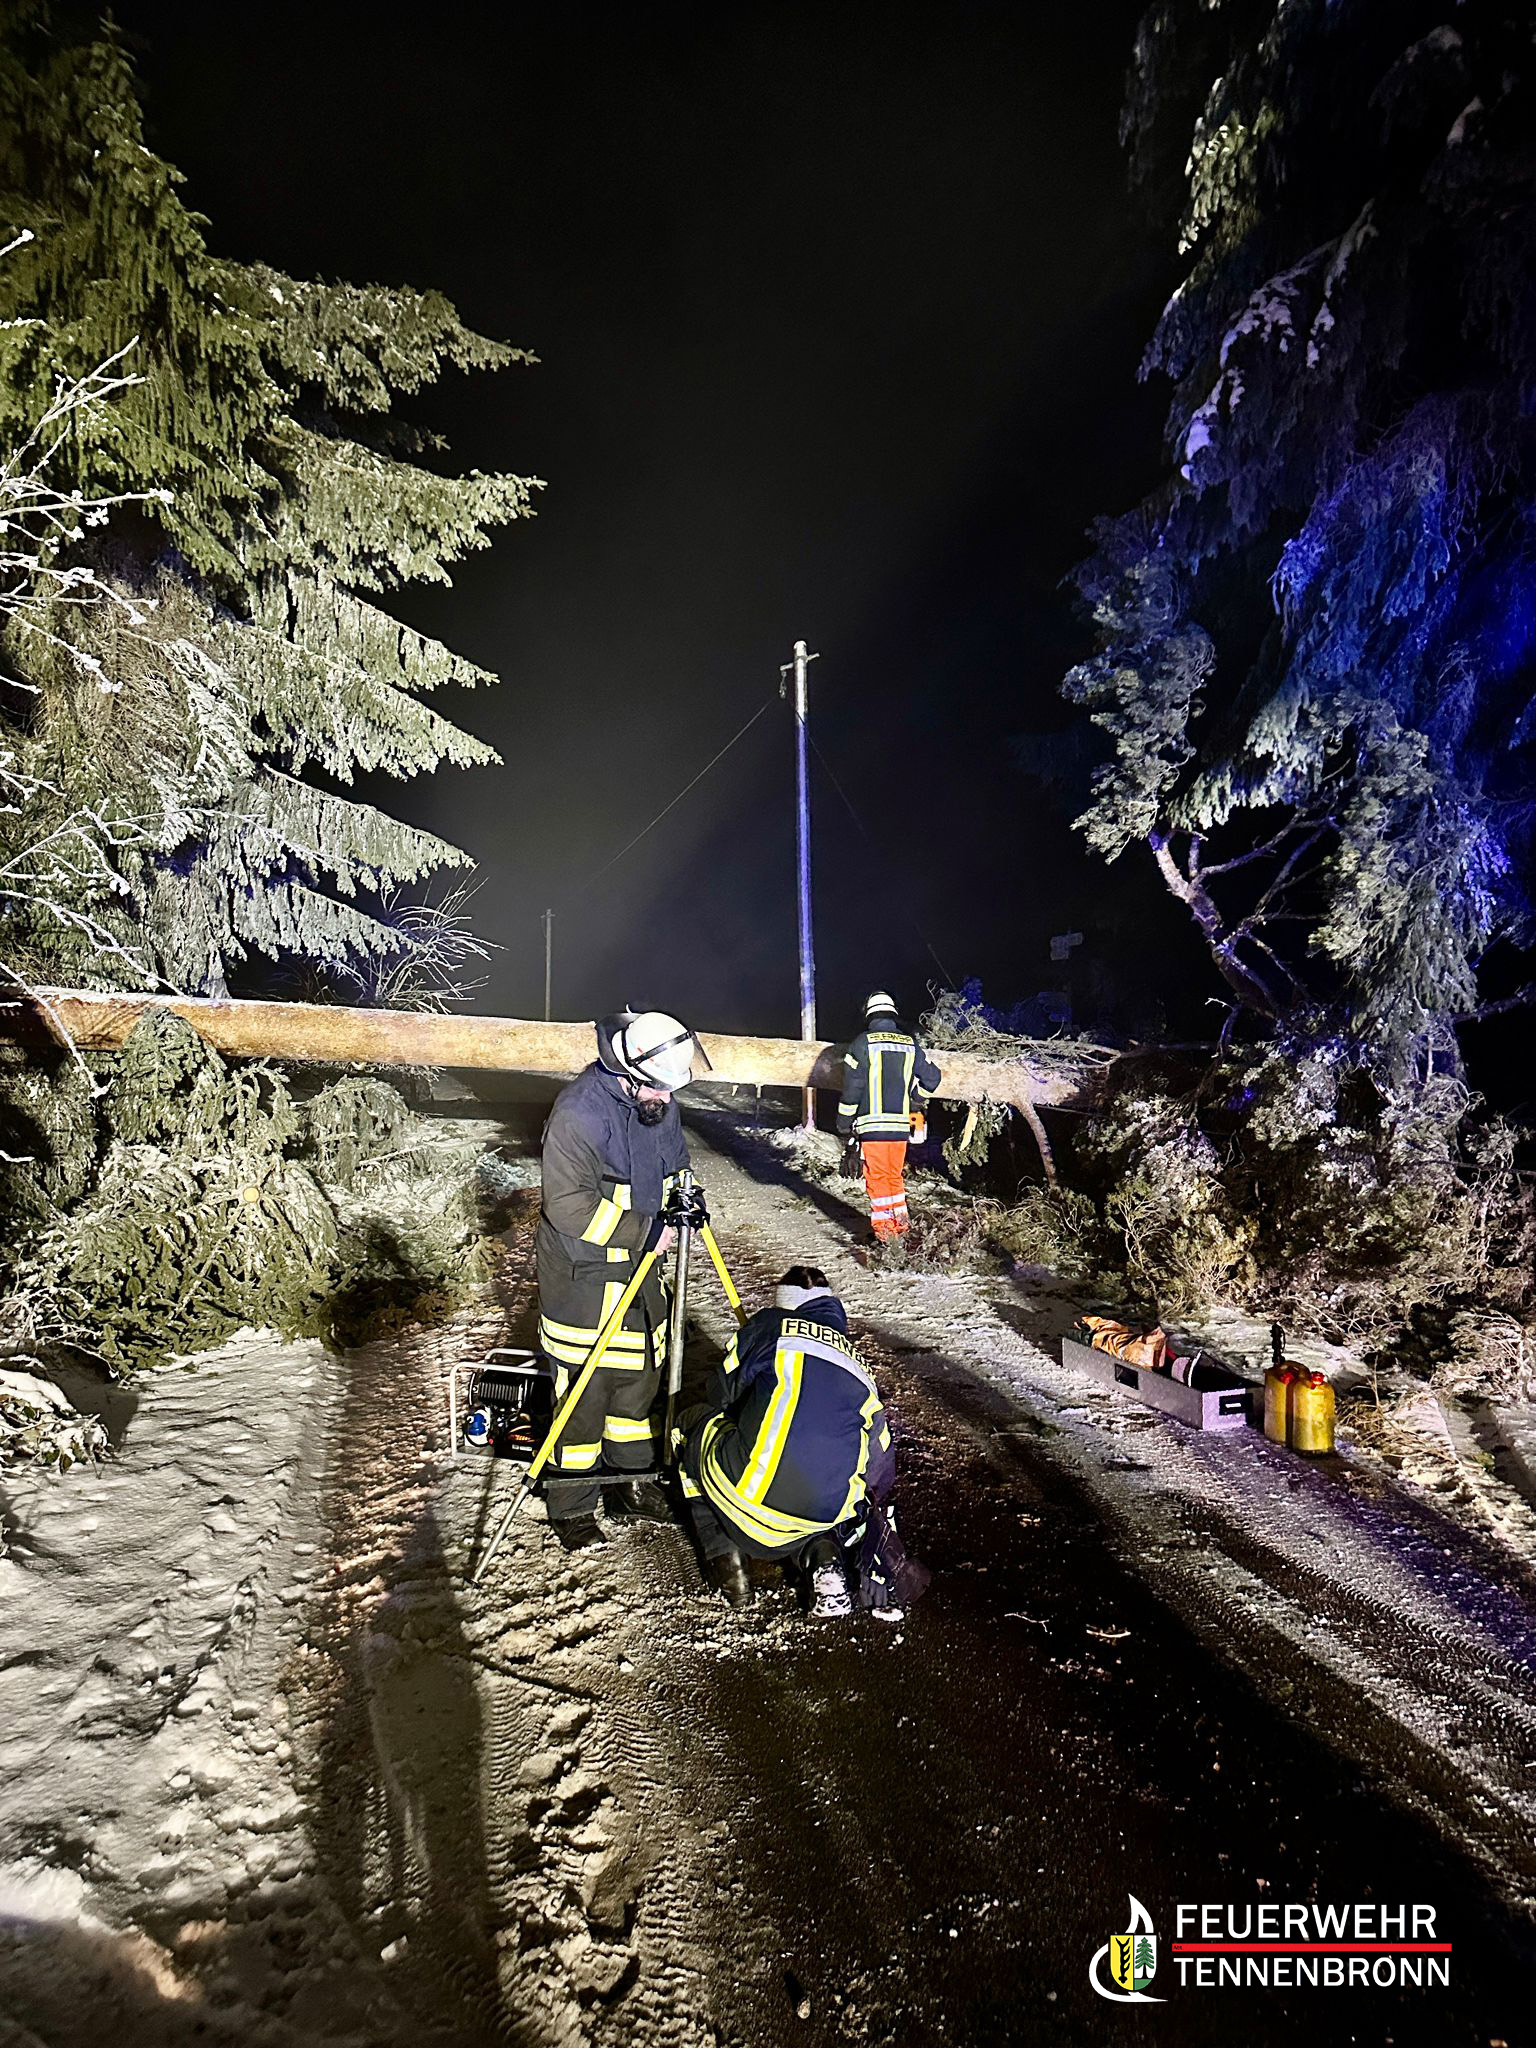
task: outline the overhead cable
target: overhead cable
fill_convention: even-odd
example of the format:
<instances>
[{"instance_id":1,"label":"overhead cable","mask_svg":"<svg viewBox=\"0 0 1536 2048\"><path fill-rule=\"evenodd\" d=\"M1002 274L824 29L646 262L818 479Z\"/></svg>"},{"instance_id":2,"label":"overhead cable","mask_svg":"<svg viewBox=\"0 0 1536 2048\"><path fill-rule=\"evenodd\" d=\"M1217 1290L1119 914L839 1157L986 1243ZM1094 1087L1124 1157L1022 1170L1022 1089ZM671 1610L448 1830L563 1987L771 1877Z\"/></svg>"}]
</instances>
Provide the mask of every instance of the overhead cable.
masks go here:
<instances>
[{"instance_id":1,"label":"overhead cable","mask_svg":"<svg viewBox=\"0 0 1536 2048\"><path fill-rule=\"evenodd\" d=\"M577 895L583 893L620 861L670 813L682 800L725 756L757 721L775 700L769 696L738 730L677 794L624 846L571 893Z\"/></svg>"}]
</instances>

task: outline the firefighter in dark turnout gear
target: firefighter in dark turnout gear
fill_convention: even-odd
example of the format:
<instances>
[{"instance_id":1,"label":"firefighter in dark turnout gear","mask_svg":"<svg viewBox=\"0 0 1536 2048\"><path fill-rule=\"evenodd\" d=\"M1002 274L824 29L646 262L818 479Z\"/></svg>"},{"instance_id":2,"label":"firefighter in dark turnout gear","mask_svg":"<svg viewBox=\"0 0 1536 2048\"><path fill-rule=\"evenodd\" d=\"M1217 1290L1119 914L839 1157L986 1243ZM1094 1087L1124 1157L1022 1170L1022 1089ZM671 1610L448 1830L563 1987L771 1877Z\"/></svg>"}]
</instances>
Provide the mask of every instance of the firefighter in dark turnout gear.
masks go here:
<instances>
[{"instance_id":1,"label":"firefighter in dark turnout gear","mask_svg":"<svg viewBox=\"0 0 1536 2048\"><path fill-rule=\"evenodd\" d=\"M882 990L870 995L865 1006L865 1025L845 1054L846 1073L836 1121L839 1133L857 1138L861 1149L873 1231L878 1241L889 1242L906 1234L909 1225L904 1176L906 1149L912 1134L914 1113L921 1114L927 1098L939 1087L942 1076L910 1027L898 1018L893 999Z\"/></svg>"},{"instance_id":2,"label":"firefighter in dark turnout gear","mask_svg":"<svg viewBox=\"0 0 1536 2048\"><path fill-rule=\"evenodd\" d=\"M674 1091L691 1080L695 1039L677 1020L657 1012L623 1013L597 1024L598 1057L558 1096L543 1134L541 1218L536 1243L540 1347L554 1369L557 1401L576 1377L646 1250L668 1250L674 1235L660 1217L673 1178L689 1161ZM599 1470L644 1472L657 1465L653 1410L666 1346L667 1296L658 1259L560 1435L545 1492L549 1520L567 1549L604 1541L597 1519ZM651 1480L607 1488L611 1511L670 1520L665 1497Z\"/></svg>"},{"instance_id":3,"label":"firefighter in dark turnout gear","mask_svg":"<svg viewBox=\"0 0 1536 2048\"><path fill-rule=\"evenodd\" d=\"M829 1598L834 1578L842 1599L815 1611L847 1614L851 1606L834 1531L850 1534L858 1527L867 1501L882 1502L895 1481L891 1431L876 1385L848 1337L846 1311L819 1269L796 1266L779 1283L774 1306L749 1317L732 1339L718 1372L711 1402L682 1419L681 1477L710 1583L738 1606L748 1595L742 1556L827 1569Z\"/></svg>"}]
</instances>

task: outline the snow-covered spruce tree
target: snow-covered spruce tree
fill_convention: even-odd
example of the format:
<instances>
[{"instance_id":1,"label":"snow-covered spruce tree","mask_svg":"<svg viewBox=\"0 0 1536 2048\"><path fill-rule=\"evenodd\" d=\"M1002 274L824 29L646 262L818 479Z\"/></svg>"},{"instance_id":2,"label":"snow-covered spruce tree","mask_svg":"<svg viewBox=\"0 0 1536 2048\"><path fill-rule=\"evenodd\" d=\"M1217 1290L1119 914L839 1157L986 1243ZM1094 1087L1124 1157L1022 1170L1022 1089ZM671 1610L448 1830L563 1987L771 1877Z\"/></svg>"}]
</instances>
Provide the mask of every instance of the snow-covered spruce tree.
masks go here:
<instances>
[{"instance_id":1,"label":"snow-covered spruce tree","mask_svg":"<svg viewBox=\"0 0 1536 2048\"><path fill-rule=\"evenodd\" d=\"M296 958L364 963L403 946L401 923L370 914L377 895L464 859L451 845L338 793L362 771L401 776L496 758L422 699L438 688L492 680L474 665L395 621L380 600L412 581L446 581L453 559L486 543L488 527L529 512L530 481L507 475L444 476L429 464L436 448L389 416L396 399L431 384L446 368L497 368L527 357L469 332L441 296L406 289L306 283L210 253L203 219L182 203L178 174L146 147L132 68L113 30L75 45L55 38L46 6L8 7L0 31L0 221L34 236L0 272L0 443L18 445L41 417L58 385L130 347L137 383L73 425L55 457L55 482L86 495L151 493L148 503L80 535L73 553L133 600L141 618L129 631L120 609L80 611L56 622L74 657L41 639L3 649L16 687L0 692L2 734L66 815L82 807L125 826L113 863L121 888L94 906L124 944L175 987L217 992L242 964ZM30 920L12 906L6 944L34 979L114 979L108 962L53 918Z\"/></svg>"},{"instance_id":2,"label":"snow-covered spruce tree","mask_svg":"<svg viewBox=\"0 0 1536 2048\"><path fill-rule=\"evenodd\" d=\"M1081 826L1107 859L1140 844L1194 920L1236 1005L1317 1042L1331 1033L1396 1088L1454 1052L1454 1021L1478 1007L1478 964L1495 936L1518 930L1527 913L1536 678L1536 60L1527 10L1488 0L1158 0L1140 26L1124 124L1143 178L1184 184L1178 243L1189 265L1154 334L1143 369L1172 379L1166 482L1133 512L1101 522L1078 580L1098 626L1098 650L1065 685L1113 741Z\"/></svg>"},{"instance_id":3,"label":"snow-covered spruce tree","mask_svg":"<svg viewBox=\"0 0 1536 2048\"><path fill-rule=\"evenodd\" d=\"M39 417L19 442L0 446L0 640L15 661L0 673L0 687L18 704L42 693L19 673L26 668L71 671L84 690L108 688L95 660L85 649L87 614L109 612L129 632L147 622L140 605L78 555L84 533L147 501L142 493L90 497L55 480L56 454L85 418L104 409L133 381L121 366L123 353L80 378L60 379ZM19 927L51 924L67 936L72 948L100 959L108 969L142 980L150 973L143 951L116 939L102 910L123 887L117 871L122 854L153 844L159 822L67 803L60 788L38 771L35 746L14 719L0 725L0 1005L12 1001L8 991L34 994L6 944ZM0 251L0 268L25 244L25 233Z\"/></svg>"},{"instance_id":4,"label":"snow-covered spruce tree","mask_svg":"<svg viewBox=\"0 0 1536 2048\"><path fill-rule=\"evenodd\" d=\"M479 1277L475 1170L478 1144L451 1126L415 1118L395 1089L371 1077L349 1075L301 1101L280 1072L263 1063L227 1064L171 1012L151 1009L106 1071L89 1183L64 1209L47 1205L24 1244L0 1244L7 1285L0 1299L0 1361L17 1351L37 1362L62 1345L96 1359L116 1374L156 1366L172 1352L196 1353L247 1326L311 1332L337 1344L355 1343L451 1307Z\"/></svg>"},{"instance_id":5,"label":"snow-covered spruce tree","mask_svg":"<svg viewBox=\"0 0 1536 2048\"><path fill-rule=\"evenodd\" d=\"M106 687L80 643L85 614L115 608L131 631L145 616L134 601L76 556L76 541L137 501L119 494L96 498L65 490L51 478L57 451L83 416L110 404L131 381L120 358L76 379L61 379L31 431L17 444L0 447L0 637L31 666L75 667L82 689ZM10 725L0 727L0 1014L38 996L10 943L19 931L50 928L107 977L144 983L153 974L144 952L116 936L111 906L124 887L119 871L124 854L155 845L161 820L68 801L62 789L38 772L27 737ZM98 1152L95 1107L97 1085L85 1059L67 1045L48 1063L0 1041L0 1207L12 1242L84 1192ZM38 692L12 672L0 670L0 685L21 700ZM14 257L19 243L0 248L0 266Z\"/></svg>"}]
</instances>

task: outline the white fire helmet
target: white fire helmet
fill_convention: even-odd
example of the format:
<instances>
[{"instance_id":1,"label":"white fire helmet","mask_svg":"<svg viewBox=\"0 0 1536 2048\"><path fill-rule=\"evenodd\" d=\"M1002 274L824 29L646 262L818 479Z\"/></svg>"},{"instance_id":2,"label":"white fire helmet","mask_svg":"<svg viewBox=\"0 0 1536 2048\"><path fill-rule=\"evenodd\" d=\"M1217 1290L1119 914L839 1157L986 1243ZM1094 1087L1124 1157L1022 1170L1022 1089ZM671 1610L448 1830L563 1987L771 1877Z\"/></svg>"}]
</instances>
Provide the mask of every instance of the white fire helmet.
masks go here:
<instances>
[{"instance_id":1,"label":"white fire helmet","mask_svg":"<svg viewBox=\"0 0 1536 2048\"><path fill-rule=\"evenodd\" d=\"M894 1014L897 1007L893 997L887 991L877 990L869 995L864 1006L864 1014L866 1019L878 1014Z\"/></svg>"},{"instance_id":2,"label":"white fire helmet","mask_svg":"<svg viewBox=\"0 0 1536 2048\"><path fill-rule=\"evenodd\" d=\"M612 1039L613 1050L631 1080L674 1093L691 1082L696 1055L708 1068L708 1060L691 1030L670 1014L646 1011L628 1018Z\"/></svg>"}]
</instances>

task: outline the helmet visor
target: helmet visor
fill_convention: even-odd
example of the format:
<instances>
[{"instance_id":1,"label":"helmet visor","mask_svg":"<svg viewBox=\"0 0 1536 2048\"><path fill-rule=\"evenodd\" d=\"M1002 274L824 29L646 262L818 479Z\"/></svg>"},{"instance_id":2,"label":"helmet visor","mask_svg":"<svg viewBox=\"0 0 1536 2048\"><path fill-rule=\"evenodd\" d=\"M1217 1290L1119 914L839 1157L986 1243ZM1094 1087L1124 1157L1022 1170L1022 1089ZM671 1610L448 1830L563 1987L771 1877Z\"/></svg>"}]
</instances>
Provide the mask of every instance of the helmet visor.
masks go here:
<instances>
[{"instance_id":1,"label":"helmet visor","mask_svg":"<svg viewBox=\"0 0 1536 2048\"><path fill-rule=\"evenodd\" d=\"M643 1048L627 1049L628 1062L632 1072L649 1085L675 1092L692 1082L695 1060L701 1063L704 1071L711 1071L711 1063L695 1033L685 1029L653 1045Z\"/></svg>"}]
</instances>

